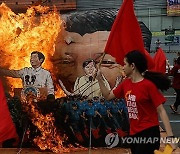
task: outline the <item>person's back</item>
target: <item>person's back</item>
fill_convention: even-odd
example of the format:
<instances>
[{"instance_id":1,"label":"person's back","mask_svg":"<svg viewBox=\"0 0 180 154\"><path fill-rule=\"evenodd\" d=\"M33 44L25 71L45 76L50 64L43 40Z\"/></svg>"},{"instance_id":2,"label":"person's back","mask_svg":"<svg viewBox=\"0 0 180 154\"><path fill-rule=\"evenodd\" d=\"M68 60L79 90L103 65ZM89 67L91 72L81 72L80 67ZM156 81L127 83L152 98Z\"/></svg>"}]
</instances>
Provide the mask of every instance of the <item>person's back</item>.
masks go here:
<instances>
[{"instance_id":1,"label":"person's back","mask_svg":"<svg viewBox=\"0 0 180 154\"><path fill-rule=\"evenodd\" d=\"M172 83L172 87L173 87L176 93L176 100L174 104L172 105L170 105L170 107L174 113L177 113L178 108L180 104L180 57L178 57L174 66L170 72L170 75L174 76L173 77Z\"/></svg>"}]
</instances>

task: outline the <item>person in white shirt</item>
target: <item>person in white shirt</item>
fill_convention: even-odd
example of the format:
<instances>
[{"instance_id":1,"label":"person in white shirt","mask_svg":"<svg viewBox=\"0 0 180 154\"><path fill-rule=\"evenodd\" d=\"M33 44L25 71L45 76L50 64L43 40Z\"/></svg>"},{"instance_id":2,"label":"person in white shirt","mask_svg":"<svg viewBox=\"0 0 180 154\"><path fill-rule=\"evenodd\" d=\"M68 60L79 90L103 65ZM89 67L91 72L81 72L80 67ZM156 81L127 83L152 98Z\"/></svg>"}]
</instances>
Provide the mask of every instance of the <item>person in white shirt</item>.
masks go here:
<instances>
[{"instance_id":1,"label":"person in white shirt","mask_svg":"<svg viewBox=\"0 0 180 154\"><path fill-rule=\"evenodd\" d=\"M80 95L81 97L86 96L87 96L87 99L92 99L94 97L99 96L97 97L102 97L102 93L97 79L95 78L94 77L97 71L96 64L94 60L92 59L88 59L84 61L82 67L83 67L84 75L77 77L76 81L75 81L73 93L69 92L66 88L61 80L59 78L59 82L61 87L67 95L72 95L70 96L76 95ZM104 83L109 90L110 88L110 86L108 82L104 76L103 75L104 81Z\"/></svg>"},{"instance_id":2,"label":"person in white shirt","mask_svg":"<svg viewBox=\"0 0 180 154\"><path fill-rule=\"evenodd\" d=\"M91 99L96 96L100 97L102 96L102 92L101 92L99 84L97 79L94 79L93 77L97 70L96 68L96 64L94 60L92 59L87 59L87 60L83 62L83 69L85 74L82 76L77 78L75 82L74 89L74 93L76 94L80 94L82 96L88 96L88 99ZM105 78L104 76L105 85L106 85L109 90L110 88L110 86L108 82Z\"/></svg>"},{"instance_id":3,"label":"person in white shirt","mask_svg":"<svg viewBox=\"0 0 180 154\"><path fill-rule=\"evenodd\" d=\"M2 69L1 67L0 71L0 75L3 76L7 76L17 78L21 78L23 83L23 88L30 87L34 87L42 90L44 94L45 93L47 94L45 95L53 94L54 96L54 87L50 72L42 68L41 66L45 59L45 57L41 52L37 51L33 51L31 54L30 61L32 67L26 67L19 70L14 70Z\"/></svg>"}]
</instances>

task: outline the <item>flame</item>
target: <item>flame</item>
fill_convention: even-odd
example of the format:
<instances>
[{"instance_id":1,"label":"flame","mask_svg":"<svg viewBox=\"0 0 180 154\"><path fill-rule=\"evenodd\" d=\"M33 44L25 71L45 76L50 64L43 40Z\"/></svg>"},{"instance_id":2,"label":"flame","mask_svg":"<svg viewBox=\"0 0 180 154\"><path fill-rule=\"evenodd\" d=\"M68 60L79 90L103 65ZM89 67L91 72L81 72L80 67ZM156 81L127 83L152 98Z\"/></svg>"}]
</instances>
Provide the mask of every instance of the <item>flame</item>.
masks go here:
<instances>
[{"instance_id":1,"label":"flame","mask_svg":"<svg viewBox=\"0 0 180 154\"><path fill-rule=\"evenodd\" d=\"M66 140L62 137L60 137L60 133L59 133L54 125L54 122L55 120L52 113L44 115L42 115L40 111L37 108L37 101L38 100L34 101L36 99L32 94L28 95L26 100L22 100L23 109L24 109L27 114L28 112L29 117L31 118L32 122L39 130L41 134L40 136L36 136L33 140L36 145L42 150L50 149L51 150L56 153L70 152L70 149L63 146L63 141Z\"/></svg>"},{"instance_id":2,"label":"flame","mask_svg":"<svg viewBox=\"0 0 180 154\"><path fill-rule=\"evenodd\" d=\"M40 98L38 98L34 95L32 93L28 93L26 97L26 99L21 100L23 108L23 109L28 115L31 119L33 124L38 128L41 134L33 139L34 143L42 150L46 150L47 149L51 150L56 153L61 153L74 151L87 150L87 149L76 143L76 149L72 144L66 145L66 142L68 138L65 134L61 134L56 128L54 124L55 120L54 116L53 118L53 113L51 113L44 115L38 109L37 104ZM30 130L27 132L30 133Z\"/></svg>"},{"instance_id":3,"label":"flame","mask_svg":"<svg viewBox=\"0 0 180 154\"><path fill-rule=\"evenodd\" d=\"M56 10L50 11L48 7L38 6L34 6L28 9L26 13L17 15L8 8L3 2L0 6L0 53L1 67L18 70L24 67L30 67L30 53L35 50L41 51L46 57L43 67L50 71L52 74L53 78L55 78L53 72L50 70L53 70L53 66L50 60L51 56L54 54L55 48L54 49L56 39L58 34L62 32L63 22L59 14ZM61 134L57 129L54 124L55 119L51 113L44 115L38 110L37 103L39 100L31 93L30 92L25 100L21 100L23 109L28 115L31 119L33 124L38 128L41 134L40 136L36 136L33 140L36 145L42 150L49 149L57 153L69 152L77 149L76 148L70 144L68 145L64 145L68 138L65 134ZM8 78L8 84L12 87L12 91L15 88L22 88L22 81L17 79ZM59 85L56 85L57 90L56 93L56 97L65 96ZM78 150L85 150L87 149L77 144Z\"/></svg>"},{"instance_id":4,"label":"flame","mask_svg":"<svg viewBox=\"0 0 180 154\"><path fill-rule=\"evenodd\" d=\"M63 21L60 16L56 9L50 12L48 7L40 6L35 6L28 8L26 13L15 14L14 12L3 3L0 6L0 46L0 53L1 67L18 70L24 67L30 67L30 53L35 50L40 51L44 54L46 58L43 67L51 72L53 66L49 58L53 55L55 48L55 41L58 35L62 30ZM8 78L8 84L12 89L12 93L14 88L22 88L22 83L20 79L16 79ZM58 86L58 92L56 92L56 97L60 97L65 95L62 90Z\"/></svg>"}]
</instances>

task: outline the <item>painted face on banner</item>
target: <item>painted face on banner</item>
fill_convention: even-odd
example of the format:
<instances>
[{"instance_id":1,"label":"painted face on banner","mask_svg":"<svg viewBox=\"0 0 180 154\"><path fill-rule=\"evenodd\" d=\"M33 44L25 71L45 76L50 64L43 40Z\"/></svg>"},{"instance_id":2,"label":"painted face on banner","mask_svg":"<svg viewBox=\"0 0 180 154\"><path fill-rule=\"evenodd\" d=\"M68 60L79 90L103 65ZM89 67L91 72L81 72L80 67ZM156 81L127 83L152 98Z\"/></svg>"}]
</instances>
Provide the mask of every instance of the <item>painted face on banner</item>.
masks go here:
<instances>
[{"instance_id":1,"label":"painted face on banner","mask_svg":"<svg viewBox=\"0 0 180 154\"><path fill-rule=\"evenodd\" d=\"M96 72L96 68L93 62L91 62L86 66L84 67L84 71L87 76L94 76Z\"/></svg>"},{"instance_id":2,"label":"painted face on banner","mask_svg":"<svg viewBox=\"0 0 180 154\"><path fill-rule=\"evenodd\" d=\"M42 62L43 61L39 59L38 54L32 54L30 58L30 62L32 67L35 68L39 68L37 67L41 66Z\"/></svg>"},{"instance_id":3,"label":"painted face on banner","mask_svg":"<svg viewBox=\"0 0 180 154\"><path fill-rule=\"evenodd\" d=\"M86 35L82 36L77 33L69 32L65 32L64 36L59 36L59 37L55 45L55 52L52 59L57 77L60 78L68 90L73 89L74 83L77 77L79 77L86 74L85 70L83 69L82 65L84 61L90 58L95 60L98 66L98 63L101 59L109 34L109 32L105 31L101 31L89 34L84 34ZM113 57L109 55L105 55L101 67L101 69L103 73L109 82L111 86L112 87L113 87L115 83L116 77L120 75L120 71L118 65Z\"/></svg>"}]
</instances>

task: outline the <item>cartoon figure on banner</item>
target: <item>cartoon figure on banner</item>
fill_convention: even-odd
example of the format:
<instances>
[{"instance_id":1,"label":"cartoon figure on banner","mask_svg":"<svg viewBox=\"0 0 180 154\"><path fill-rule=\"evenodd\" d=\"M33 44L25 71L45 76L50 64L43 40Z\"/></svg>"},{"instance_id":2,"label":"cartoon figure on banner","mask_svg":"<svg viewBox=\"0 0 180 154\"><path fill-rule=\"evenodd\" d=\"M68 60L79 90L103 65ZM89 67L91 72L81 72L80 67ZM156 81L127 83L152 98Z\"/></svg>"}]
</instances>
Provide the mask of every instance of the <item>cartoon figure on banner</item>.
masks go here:
<instances>
[{"instance_id":1,"label":"cartoon figure on banner","mask_svg":"<svg viewBox=\"0 0 180 154\"><path fill-rule=\"evenodd\" d=\"M95 61L92 59L88 59L83 62L82 66L84 73L85 74L81 76L76 79L74 87L73 93L69 92L63 84L61 80L59 78L59 82L62 88L67 95L80 95L80 97L87 96L87 99L92 99L94 97L99 96L97 97L102 97L102 93L101 93L99 85L97 79L93 79L93 77L95 74L97 70ZM108 89L110 89L110 86L108 82L104 76L104 82Z\"/></svg>"}]
</instances>

